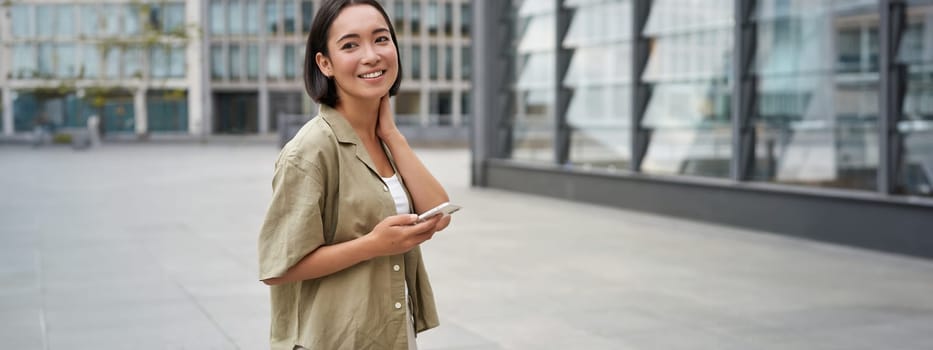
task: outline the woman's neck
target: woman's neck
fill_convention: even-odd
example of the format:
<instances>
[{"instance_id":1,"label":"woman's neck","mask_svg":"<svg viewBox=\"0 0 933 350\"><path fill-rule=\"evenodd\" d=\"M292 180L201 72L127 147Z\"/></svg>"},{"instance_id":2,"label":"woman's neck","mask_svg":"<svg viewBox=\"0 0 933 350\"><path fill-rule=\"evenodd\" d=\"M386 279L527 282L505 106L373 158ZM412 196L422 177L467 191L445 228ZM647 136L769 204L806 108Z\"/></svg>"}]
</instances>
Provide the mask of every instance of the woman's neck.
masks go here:
<instances>
[{"instance_id":1,"label":"woman's neck","mask_svg":"<svg viewBox=\"0 0 933 350\"><path fill-rule=\"evenodd\" d=\"M335 109L342 114L356 132L363 142L377 141L376 131L376 127L378 119L379 104L380 100L371 100L349 99L342 96L339 101Z\"/></svg>"}]
</instances>

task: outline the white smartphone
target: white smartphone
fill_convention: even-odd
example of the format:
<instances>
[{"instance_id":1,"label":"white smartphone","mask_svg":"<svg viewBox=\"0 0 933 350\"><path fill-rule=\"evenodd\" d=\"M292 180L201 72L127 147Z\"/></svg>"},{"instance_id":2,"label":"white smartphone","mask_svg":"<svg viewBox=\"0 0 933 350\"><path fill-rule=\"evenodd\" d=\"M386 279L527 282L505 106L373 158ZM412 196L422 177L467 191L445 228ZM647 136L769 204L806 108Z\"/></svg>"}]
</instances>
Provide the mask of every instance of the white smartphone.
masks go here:
<instances>
[{"instance_id":1,"label":"white smartphone","mask_svg":"<svg viewBox=\"0 0 933 350\"><path fill-rule=\"evenodd\" d=\"M449 215L461 209L463 207L456 205L448 203L450 202L445 202L419 215L417 222L418 223L422 222L436 215L443 214L447 214Z\"/></svg>"}]
</instances>

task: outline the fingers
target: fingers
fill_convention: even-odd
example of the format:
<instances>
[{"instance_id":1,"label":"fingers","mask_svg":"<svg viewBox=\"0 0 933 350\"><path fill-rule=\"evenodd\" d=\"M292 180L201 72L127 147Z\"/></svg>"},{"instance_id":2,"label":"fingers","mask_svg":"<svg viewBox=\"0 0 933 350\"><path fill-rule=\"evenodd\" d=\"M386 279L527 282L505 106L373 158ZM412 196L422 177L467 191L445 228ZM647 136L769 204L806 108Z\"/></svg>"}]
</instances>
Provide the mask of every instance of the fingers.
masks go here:
<instances>
[{"instance_id":1,"label":"fingers","mask_svg":"<svg viewBox=\"0 0 933 350\"><path fill-rule=\"evenodd\" d=\"M417 215L413 214L402 214L398 215L390 216L383 220L383 224L384 223L389 226L403 226L410 225L414 224L417 220Z\"/></svg>"}]
</instances>

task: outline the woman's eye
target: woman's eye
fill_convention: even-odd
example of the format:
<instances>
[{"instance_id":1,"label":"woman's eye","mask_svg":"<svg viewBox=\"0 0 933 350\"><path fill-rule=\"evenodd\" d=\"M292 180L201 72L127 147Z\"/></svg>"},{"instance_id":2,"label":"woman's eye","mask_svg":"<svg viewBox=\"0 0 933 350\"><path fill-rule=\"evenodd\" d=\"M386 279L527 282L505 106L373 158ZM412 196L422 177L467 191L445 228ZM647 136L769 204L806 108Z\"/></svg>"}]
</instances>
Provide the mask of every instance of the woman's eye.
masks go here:
<instances>
[{"instance_id":1,"label":"woman's eye","mask_svg":"<svg viewBox=\"0 0 933 350\"><path fill-rule=\"evenodd\" d=\"M376 39L376 42L383 42L390 41L390 39L389 38L385 36L381 36Z\"/></svg>"},{"instance_id":2,"label":"woman's eye","mask_svg":"<svg viewBox=\"0 0 933 350\"><path fill-rule=\"evenodd\" d=\"M358 45L355 43L350 42L352 43L346 43L341 46L341 49L350 49L355 47Z\"/></svg>"}]
</instances>

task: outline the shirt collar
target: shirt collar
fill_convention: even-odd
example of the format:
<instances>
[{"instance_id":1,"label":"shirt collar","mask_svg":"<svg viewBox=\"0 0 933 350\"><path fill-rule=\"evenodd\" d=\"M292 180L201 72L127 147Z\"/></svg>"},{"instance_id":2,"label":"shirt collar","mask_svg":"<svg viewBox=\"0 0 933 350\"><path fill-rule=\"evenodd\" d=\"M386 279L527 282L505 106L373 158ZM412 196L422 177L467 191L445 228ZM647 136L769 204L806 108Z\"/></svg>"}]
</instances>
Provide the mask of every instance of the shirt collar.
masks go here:
<instances>
[{"instance_id":1,"label":"shirt collar","mask_svg":"<svg viewBox=\"0 0 933 350\"><path fill-rule=\"evenodd\" d=\"M333 108L322 103L319 108L319 115L323 117L326 122L330 125L339 143L349 143L357 145L362 144L358 136L344 116L340 112Z\"/></svg>"}]
</instances>

